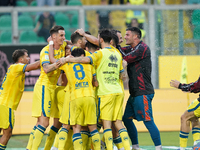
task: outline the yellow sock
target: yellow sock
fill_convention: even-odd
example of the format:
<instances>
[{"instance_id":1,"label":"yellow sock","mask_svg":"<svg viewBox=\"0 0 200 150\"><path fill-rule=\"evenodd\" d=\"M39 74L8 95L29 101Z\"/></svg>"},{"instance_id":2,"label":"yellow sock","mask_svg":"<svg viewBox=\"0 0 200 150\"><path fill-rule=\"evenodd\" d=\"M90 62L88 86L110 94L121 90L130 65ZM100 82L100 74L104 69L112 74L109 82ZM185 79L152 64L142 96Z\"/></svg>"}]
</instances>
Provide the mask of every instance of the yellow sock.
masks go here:
<instances>
[{"instance_id":1,"label":"yellow sock","mask_svg":"<svg viewBox=\"0 0 200 150\"><path fill-rule=\"evenodd\" d=\"M52 146L56 135L59 129L55 128L57 127L52 126L51 127L46 140L44 150L50 150Z\"/></svg>"},{"instance_id":2,"label":"yellow sock","mask_svg":"<svg viewBox=\"0 0 200 150\"><path fill-rule=\"evenodd\" d=\"M97 129L95 130L90 133L92 138L92 142L94 149L95 150L101 150L100 136L98 130Z\"/></svg>"},{"instance_id":3,"label":"yellow sock","mask_svg":"<svg viewBox=\"0 0 200 150\"><path fill-rule=\"evenodd\" d=\"M58 149L60 150L64 150L65 149L65 145L68 137L68 130L66 128L62 128L59 133L59 140Z\"/></svg>"},{"instance_id":4,"label":"yellow sock","mask_svg":"<svg viewBox=\"0 0 200 150\"><path fill-rule=\"evenodd\" d=\"M119 136L115 138L114 137L113 141L117 148L120 149L124 147L120 136Z\"/></svg>"},{"instance_id":5,"label":"yellow sock","mask_svg":"<svg viewBox=\"0 0 200 150\"><path fill-rule=\"evenodd\" d=\"M6 149L6 145L4 145L0 143L0 150L5 150Z\"/></svg>"},{"instance_id":6,"label":"yellow sock","mask_svg":"<svg viewBox=\"0 0 200 150\"><path fill-rule=\"evenodd\" d=\"M28 143L26 149L30 149L29 150L32 148L33 139L34 133L37 127L35 125L31 133L30 134Z\"/></svg>"},{"instance_id":7,"label":"yellow sock","mask_svg":"<svg viewBox=\"0 0 200 150\"><path fill-rule=\"evenodd\" d=\"M180 147L184 148L187 147L188 135L190 134L185 132L180 131L179 137L180 139Z\"/></svg>"},{"instance_id":8,"label":"yellow sock","mask_svg":"<svg viewBox=\"0 0 200 150\"><path fill-rule=\"evenodd\" d=\"M82 148L83 150L87 150L88 141L89 137L89 131L81 131L82 143L83 141Z\"/></svg>"},{"instance_id":9,"label":"yellow sock","mask_svg":"<svg viewBox=\"0 0 200 150\"><path fill-rule=\"evenodd\" d=\"M65 146L65 150L69 150L72 149L73 150L73 142L72 141L73 131L71 128L68 133L67 141L66 142Z\"/></svg>"},{"instance_id":10,"label":"yellow sock","mask_svg":"<svg viewBox=\"0 0 200 150\"><path fill-rule=\"evenodd\" d=\"M55 137L54 143L53 146L54 147L58 148L59 138L59 132L58 132Z\"/></svg>"},{"instance_id":11,"label":"yellow sock","mask_svg":"<svg viewBox=\"0 0 200 150\"><path fill-rule=\"evenodd\" d=\"M40 144L42 140L44 133L46 129L46 128L40 125L38 125L34 133L33 141L32 148L31 150L38 150Z\"/></svg>"},{"instance_id":12,"label":"yellow sock","mask_svg":"<svg viewBox=\"0 0 200 150\"><path fill-rule=\"evenodd\" d=\"M82 138L80 133L76 133L74 134L73 135L73 140L74 150L82 150Z\"/></svg>"},{"instance_id":13,"label":"yellow sock","mask_svg":"<svg viewBox=\"0 0 200 150\"><path fill-rule=\"evenodd\" d=\"M113 141L112 130L109 128L105 129L104 128L103 135L104 136L107 149L108 150L113 150Z\"/></svg>"},{"instance_id":14,"label":"yellow sock","mask_svg":"<svg viewBox=\"0 0 200 150\"><path fill-rule=\"evenodd\" d=\"M128 134L126 129L124 128L123 128L119 130L119 134L120 136L125 150L130 150L130 146Z\"/></svg>"},{"instance_id":15,"label":"yellow sock","mask_svg":"<svg viewBox=\"0 0 200 150\"><path fill-rule=\"evenodd\" d=\"M199 140L200 138L200 128L196 127L195 127L193 128L192 129L193 141Z\"/></svg>"},{"instance_id":16,"label":"yellow sock","mask_svg":"<svg viewBox=\"0 0 200 150\"><path fill-rule=\"evenodd\" d=\"M92 139L90 134L89 133L88 140L88 141L86 149L88 150L92 149L92 144L91 146L92 142Z\"/></svg>"}]
</instances>

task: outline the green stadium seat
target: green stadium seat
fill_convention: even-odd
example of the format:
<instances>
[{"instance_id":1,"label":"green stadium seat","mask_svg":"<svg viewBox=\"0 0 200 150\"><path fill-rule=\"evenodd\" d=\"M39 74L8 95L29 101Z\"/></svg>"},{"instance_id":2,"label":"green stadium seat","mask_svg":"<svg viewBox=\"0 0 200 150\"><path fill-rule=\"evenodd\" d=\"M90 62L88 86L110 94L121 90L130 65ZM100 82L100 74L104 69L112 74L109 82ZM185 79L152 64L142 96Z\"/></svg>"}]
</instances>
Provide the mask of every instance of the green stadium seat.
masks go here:
<instances>
[{"instance_id":1,"label":"green stadium seat","mask_svg":"<svg viewBox=\"0 0 200 150\"><path fill-rule=\"evenodd\" d=\"M11 44L12 42L12 32L10 31L2 31L0 34L0 44Z\"/></svg>"},{"instance_id":2,"label":"green stadium seat","mask_svg":"<svg viewBox=\"0 0 200 150\"><path fill-rule=\"evenodd\" d=\"M64 12L64 13L69 16L78 15L79 14L77 10L71 10Z\"/></svg>"},{"instance_id":3,"label":"green stadium seat","mask_svg":"<svg viewBox=\"0 0 200 150\"><path fill-rule=\"evenodd\" d=\"M71 36L72 32L70 30L66 30L65 28L65 37L67 40L71 40Z\"/></svg>"},{"instance_id":4,"label":"green stadium seat","mask_svg":"<svg viewBox=\"0 0 200 150\"><path fill-rule=\"evenodd\" d=\"M80 16L76 15L73 15L71 21L71 27L74 28L78 28L78 24L79 26L78 21L78 17ZM85 17L85 28L87 29L89 27L87 19Z\"/></svg>"},{"instance_id":5,"label":"green stadium seat","mask_svg":"<svg viewBox=\"0 0 200 150\"><path fill-rule=\"evenodd\" d=\"M38 36L37 39L38 43L44 43L48 41L45 41L44 37Z\"/></svg>"},{"instance_id":6,"label":"green stadium seat","mask_svg":"<svg viewBox=\"0 0 200 150\"><path fill-rule=\"evenodd\" d=\"M188 0L187 3L190 4L200 4L200 0Z\"/></svg>"},{"instance_id":7,"label":"green stadium seat","mask_svg":"<svg viewBox=\"0 0 200 150\"><path fill-rule=\"evenodd\" d=\"M193 25L199 25L200 23L200 10L194 10L192 14L191 20Z\"/></svg>"},{"instance_id":8,"label":"green stadium seat","mask_svg":"<svg viewBox=\"0 0 200 150\"><path fill-rule=\"evenodd\" d=\"M200 39L200 24L199 26L195 26L193 32L193 39Z\"/></svg>"},{"instance_id":9,"label":"green stadium seat","mask_svg":"<svg viewBox=\"0 0 200 150\"><path fill-rule=\"evenodd\" d=\"M30 6L37 6L37 1L33 0L30 4Z\"/></svg>"},{"instance_id":10,"label":"green stadium seat","mask_svg":"<svg viewBox=\"0 0 200 150\"><path fill-rule=\"evenodd\" d=\"M30 15L26 14L27 15L20 15L18 18L18 26L19 30L32 30L34 28L33 24L33 20Z\"/></svg>"},{"instance_id":11,"label":"green stadium seat","mask_svg":"<svg viewBox=\"0 0 200 150\"><path fill-rule=\"evenodd\" d=\"M23 31L20 33L19 42L20 43L37 43L38 42L37 38L37 34L33 31Z\"/></svg>"},{"instance_id":12,"label":"green stadium seat","mask_svg":"<svg viewBox=\"0 0 200 150\"><path fill-rule=\"evenodd\" d=\"M70 27L70 22L68 16L64 15L66 14L60 13L56 13L54 17L55 17L56 26L57 25L58 25L62 26L66 29Z\"/></svg>"},{"instance_id":13,"label":"green stadium seat","mask_svg":"<svg viewBox=\"0 0 200 150\"><path fill-rule=\"evenodd\" d=\"M12 19L10 15L4 15L0 16L0 30L11 30L12 26L12 22L11 24L12 20Z\"/></svg>"},{"instance_id":14,"label":"green stadium seat","mask_svg":"<svg viewBox=\"0 0 200 150\"><path fill-rule=\"evenodd\" d=\"M27 5L29 4L25 1L21 0L17 0L16 2L16 6L23 7L29 6Z\"/></svg>"},{"instance_id":15,"label":"green stadium seat","mask_svg":"<svg viewBox=\"0 0 200 150\"><path fill-rule=\"evenodd\" d=\"M73 6L71 5L81 6L82 6L82 5L81 1L77 0L69 0L67 4L68 5Z\"/></svg>"}]
</instances>

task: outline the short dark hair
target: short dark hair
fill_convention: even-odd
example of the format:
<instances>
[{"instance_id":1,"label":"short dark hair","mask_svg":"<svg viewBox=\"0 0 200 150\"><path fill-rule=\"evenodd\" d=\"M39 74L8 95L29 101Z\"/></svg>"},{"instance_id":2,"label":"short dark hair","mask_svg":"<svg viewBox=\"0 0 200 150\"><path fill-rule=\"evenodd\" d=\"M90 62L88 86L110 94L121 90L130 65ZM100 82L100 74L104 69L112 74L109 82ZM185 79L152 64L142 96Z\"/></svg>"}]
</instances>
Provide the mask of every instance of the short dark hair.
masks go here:
<instances>
[{"instance_id":1,"label":"short dark hair","mask_svg":"<svg viewBox=\"0 0 200 150\"><path fill-rule=\"evenodd\" d=\"M50 30L50 35L55 34L53 33L58 33L59 30L63 30L65 29L61 26L55 25L57 26L53 26Z\"/></svg>"},{"instance_id":2,"label":"short dark hair","mask_svg":"<svg viewBox=\"0 0 200 150\"><path fill-rule=\"evenodd\" d=\"M85 57L85 51L81 48L75 48L71 53L72 56L77 57L81 56L83 53Z\"/></svg>"},{"instance_id":3,"label":"short dark hair","mask_svg":"<svg viewBox=\"0 0 200 150\"><path fill-rule=\"evenodd\" d=\"M121 33L121 31L114 29L110 30L113 31L117 33Z\"/></svg>"},{"instance_id":4,"label":"short dark hair","mask_svg":"<svg viewBox=\"0 0 200 150\"><path fill-rule=\"evenodd\" d=\"M85 45L85 47L88 47L88 49L97 49L98 47L98 46L88 41L87 41Z\"/></svg>"},{"instance_id":5,"label":"short dark hair","mask_svg":"<svg viewBox=\"0 0 200 150\"><path fill-rule=\"evenodd\" d=\"M112 39L112 35L110 30L106 29L103 29L99 31L99 35L101 39L102 38L103 39L105 43L110 43L111 39Z\"/></svg>"},{"instance_id":6,"label":"short dark hair","mask_svg":"<svg viewBox=\"0 0 200 150\"><path fill-rule=\"evenodd\" d=\"M136 27L130 27L126 29L126 31L130 31L135 33L136 35L137 33L137 36L140 40L142 35L142 34L140 29Z\"/></svg>"},{"instance_id":7,"label":"short dark hair","mask_svg":"<svg viewBox=\"0 0 200 150\"><path fill-rule=\"evenodd\" d=\"M71 40L72 44L76 44L78 41L78 40L83 38L83 36L76 32L74 33L72 33L71 36Z\"/></svg>"},{"instance_id":8,"label":"short dark hair","mask_svg":"<svg viewBox=\"0 0 200 150\"><path fill-rule=\"evenodd\" d=\"M12 55L12 58L15 63L18 62L19 58L25 55L25 51L27 53L29 52L25 49L18 49L14 51Z\"/></svg>"},{"instance_id":9,"label":"short dark hair","mask_svg":"<svg viewBox=\"0 0 200 150\"><path fill-rule=\"evenodd\" d=\"M118 45L119 43L119 39L117 35L117 30L111 30L112 36L112 40L113 40L115 45Z\"/></svg>"}]
</instances>

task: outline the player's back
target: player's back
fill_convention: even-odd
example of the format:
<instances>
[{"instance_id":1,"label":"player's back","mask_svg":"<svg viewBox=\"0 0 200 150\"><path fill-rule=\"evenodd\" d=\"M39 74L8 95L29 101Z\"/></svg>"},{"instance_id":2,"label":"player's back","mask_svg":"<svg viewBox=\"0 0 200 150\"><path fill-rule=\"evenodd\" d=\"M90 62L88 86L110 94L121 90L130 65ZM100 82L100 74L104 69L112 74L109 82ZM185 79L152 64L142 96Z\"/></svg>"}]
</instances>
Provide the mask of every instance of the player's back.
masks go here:
<instances>
[{"instance_id":1,"label":"player's back","mask_svg":"<svg viewBox=\"0 0 200 150\"><path fill-rule=\"evenodd\" d=\"M94 64L96 68L97 79L99 83L99 87L97 91L97 94L100 95L104 95L118 93L122 93L122 91L121 87L119 83L119 76L121 71L123 71L122 63L122 59L119 53L115 50L110 47L107 47L103 49L98 51L97 51L88 57L91 57L92 61L95 61Z\"/></svg>"},{"instance_id":2,"label":"player's back","mask_svg":"<svg viewBox=\"0 0 200 150\"><path fill-rule=\"evenodd\" d=\"M3 80L0 90L0 104L3 105L4 105L15 110L16 110L21 98L22 94L24 90L25 74L25 69L27 65L25 64L17 63L19 64L14 64L9 67L7 72Z\"/></svg>"},{"instance_id":3,"label":"player's back","mask_svg":"<svg viewBox=\"0 0 200 150\"><path fill-rule=\"evenodd\" d=\"M95 97L94 91L92 83L93 77L93 75L95 75L94 67L92 65L88 64L70 63L68 63L59 68L65 71L68 81L68 83L70 87L71 97L70 99L72 100L77 98L82 97L88 96Z\"/></svg>"}]
</instances>

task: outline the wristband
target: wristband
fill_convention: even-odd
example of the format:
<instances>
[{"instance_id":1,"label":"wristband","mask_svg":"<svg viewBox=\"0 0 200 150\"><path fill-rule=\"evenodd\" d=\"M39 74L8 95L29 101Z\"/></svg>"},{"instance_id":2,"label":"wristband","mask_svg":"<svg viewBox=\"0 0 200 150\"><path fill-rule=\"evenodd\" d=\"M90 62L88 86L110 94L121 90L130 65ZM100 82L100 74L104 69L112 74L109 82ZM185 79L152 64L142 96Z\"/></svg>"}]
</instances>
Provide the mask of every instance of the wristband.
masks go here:
<instances>
[{"instance_id":1,"label":"wristband","mask_svg":"<svg viewBox=\"0 0 200 150\"><path fill-rule=\"evenodd\" d=\"M51 41L50 40L49 45L53 45L54 43L55 42Z\"/></svg>"}]
</instances>

